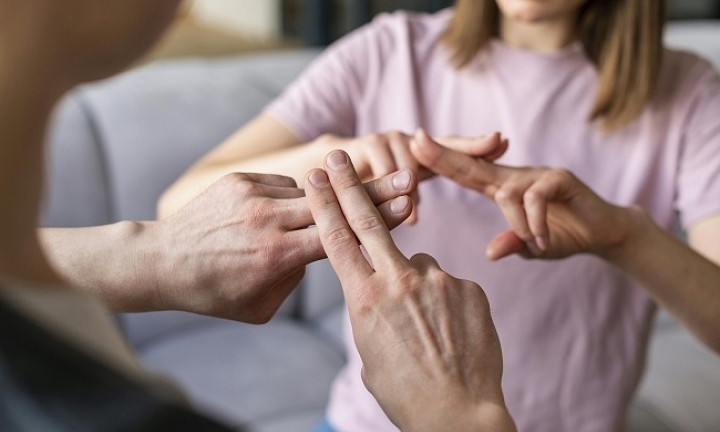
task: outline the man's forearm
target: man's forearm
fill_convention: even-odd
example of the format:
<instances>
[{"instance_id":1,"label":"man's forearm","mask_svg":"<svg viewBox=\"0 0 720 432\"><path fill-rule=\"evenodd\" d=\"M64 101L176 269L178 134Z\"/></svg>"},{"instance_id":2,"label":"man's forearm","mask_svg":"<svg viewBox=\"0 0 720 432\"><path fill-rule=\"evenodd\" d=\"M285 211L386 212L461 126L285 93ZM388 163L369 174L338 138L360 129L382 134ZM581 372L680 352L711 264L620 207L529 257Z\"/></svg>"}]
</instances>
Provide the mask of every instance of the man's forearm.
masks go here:
<instances>
[{"instance_id":1,"label":"man's forearm","mask_svg":"<svg viewBox=\"0 0 720 432\"><path fill-rule=\"evenodd\" d=\"M154 241L155 234L155 222L121 222L112 225L84 228L46 228L38 230L38 235L48 260L56 272L70 285L99 296L115 312L136 312L162 309L161 305L162 301L158 284L157 267L161 259L160 242Z\"/></svg>"}]
</instances>

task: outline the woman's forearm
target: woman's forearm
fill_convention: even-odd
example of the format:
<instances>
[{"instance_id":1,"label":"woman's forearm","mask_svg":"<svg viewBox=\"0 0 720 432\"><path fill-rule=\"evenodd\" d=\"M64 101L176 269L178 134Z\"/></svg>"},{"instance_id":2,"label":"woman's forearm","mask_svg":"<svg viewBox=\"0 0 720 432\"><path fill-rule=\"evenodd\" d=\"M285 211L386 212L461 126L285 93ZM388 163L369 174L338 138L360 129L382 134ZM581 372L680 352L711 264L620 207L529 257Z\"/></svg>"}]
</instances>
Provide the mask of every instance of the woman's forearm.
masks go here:
<instances>
[{"instance_id":1,"label":"woman's forearm","mask_svg":"<svg viewBox=\"0 0 720 432\"><path fill-rule=\"evenodd\" d=\"M177 211L217 180L226 174L239 172L250 173L277 174L284 175L292 178L302 187L304 177L310 169L321 166L324 157L329 150L323 145L317 142L284 148L245 159L218 159L202 160L182 176L167 190L163 194L158 204L158 218L164 218Z\"/></svg>"},{"instance_id":2,"label":"woman's forearm","mask_svg":"<svg viewBox=\"0 0 720 432\"><path fill-rule=\"evenodd\" d=\"M320 145L310 144L303 145L301 139L281 121L268 114L261 114L196 163L165 192L158 203L158 216L163 219L178 210L217 180L227 174L238 172L272 174L280 174L294 178L298 184L302 184L304 176L310 169L321 165L324 153L319 149Z\"/></svg>"},{"instance_id":3,"label":"woman's forearm","mask_svg":"<svg viewBox=\"0 0 720 432\"><path fill-rule=\"evenodd\" d=\"M720 267L693 250L688 246L657 226L642 210L632 208L630 212L633 227L626 241L604 254L606 259L643 285L651 297L697 337L715 351L720 352Z\"/></svg>"}]
</instances>

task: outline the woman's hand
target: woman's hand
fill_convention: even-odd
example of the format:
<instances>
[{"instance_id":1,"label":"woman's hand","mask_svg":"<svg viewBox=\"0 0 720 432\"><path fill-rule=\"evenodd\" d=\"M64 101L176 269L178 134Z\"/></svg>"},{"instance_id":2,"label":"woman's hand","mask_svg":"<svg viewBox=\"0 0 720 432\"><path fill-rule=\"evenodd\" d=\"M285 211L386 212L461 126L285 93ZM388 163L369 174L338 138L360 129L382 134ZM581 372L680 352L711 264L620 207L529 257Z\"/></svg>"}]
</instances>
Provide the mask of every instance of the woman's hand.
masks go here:
<instances>
[{"instance_id":1,"label":"woman's hand","mask_svg":"<svg viewBox=\"0 0 720 432\"><path fill-rule=\"evenodd\" d=\"M412 155L425 167L440 175L446 176L462 185L476 190L496 202L512 230L498 234L488 245L486 252L490 259L499 259L514 253L527 257L561 258L580 253L593 253L602 255L623 242L628 235L632 225L631 209L616 206L606 202L568 171L560 169L538 168L516 168L493 164L481 159L473 158L443 146L432 140L424 131L418 131L411 146Z\"/></svg>"},{"instance_id":2,"label":"woman's hand","mask_svg":"<svg viewBox=\"0 0 720 432\"><path fill-rule=\"evenodd\" d=\"M365 182L379 178L402 169L409 169L417 173L420 182L435 175L432 171L426 169L419 163L410 150L411 136L397 131L380 134L371 134L355 138L343 138L331 135L325 135L317 139L314 143L325 148L323 155L334 149L341 149L349 155L361 179ZM472 157L481 157L486 160L493 161L500 157L506 150L508 145L507 140L503 140L498 132L487 136L475 138L447 137L436 139L441 145ZM417 216L414 210L407 222L411 224L417 222ZM416 206L420 198L415 191L411 197Z\"/></svg>"},{"instance_id":3,"label":"woman's hand","mask_svg":"<svg viewBox=\"0 0 720 432\"><path fill-rule=\"evenodd\" d=\"M363 362L363 381L392 421L402 430L415 432L447 430L456 431L514 431L514 425L505 407L501 386L502 355L486 296L481 288L473 282L457 279L443 272L432 257L421 254L408 259L397 249L380 214L366 193L346 154L337 150L328 156L325 170L312 170L307 177L306 187L309 203L324 248L341 281L349 312L355 342ZM410 205L408 197L399 197L390 203L390 208L402 212ZM363 256L360 245L366 250L369 261Z\"/></svg>"}]
</instances>

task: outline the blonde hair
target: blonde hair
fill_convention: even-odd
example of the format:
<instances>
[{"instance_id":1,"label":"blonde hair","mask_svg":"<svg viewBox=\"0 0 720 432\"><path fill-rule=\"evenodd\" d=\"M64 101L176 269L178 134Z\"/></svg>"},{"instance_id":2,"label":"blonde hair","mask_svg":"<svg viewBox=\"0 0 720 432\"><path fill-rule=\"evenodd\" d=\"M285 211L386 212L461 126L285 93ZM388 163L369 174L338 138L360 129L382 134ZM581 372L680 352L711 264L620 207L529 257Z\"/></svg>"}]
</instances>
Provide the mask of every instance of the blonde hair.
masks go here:
<instances>
[{"instance_id":1,"label":"blonde hair","mask_svg":"<svg viewBox=\"0 0 720 432\"><path fill-rule=\"evenodd\" d=\"M588 0L579 10L577 31L586 54L597 67L599 75L598 87L594 105L589 115L589 121L601 120L605 130L614 130L624 127L636 119L651 98L655 89L661 64L662 50L662 34L665 15L665 0ZM458 68L466 67L492 38L499 35L500 12L495 0L457 0L453 18L442 39L453 52L453 59Z\"/></svg>"}]
</instances>

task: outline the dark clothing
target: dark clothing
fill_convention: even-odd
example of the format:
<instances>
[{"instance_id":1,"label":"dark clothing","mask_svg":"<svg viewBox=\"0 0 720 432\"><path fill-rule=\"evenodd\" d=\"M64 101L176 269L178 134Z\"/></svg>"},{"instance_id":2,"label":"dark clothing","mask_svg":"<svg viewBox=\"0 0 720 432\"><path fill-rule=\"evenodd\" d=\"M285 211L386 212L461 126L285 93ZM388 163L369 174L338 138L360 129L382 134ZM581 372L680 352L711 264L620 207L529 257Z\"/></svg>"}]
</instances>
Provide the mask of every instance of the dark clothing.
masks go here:
<instances>
[{"instance_id":1,"label":"dark clothing","mask_svg":"<svg viewBox=\"0 0 720 432\"><path fill-rule=\"evenodd\" d=\"M192 411L176 402L164 399L68 343L54 336L0 299L0 432L56 432L194 431L227 432L232 430Z\"/></svg>"}]
</instances>

